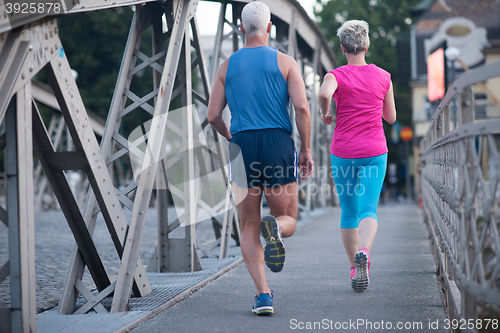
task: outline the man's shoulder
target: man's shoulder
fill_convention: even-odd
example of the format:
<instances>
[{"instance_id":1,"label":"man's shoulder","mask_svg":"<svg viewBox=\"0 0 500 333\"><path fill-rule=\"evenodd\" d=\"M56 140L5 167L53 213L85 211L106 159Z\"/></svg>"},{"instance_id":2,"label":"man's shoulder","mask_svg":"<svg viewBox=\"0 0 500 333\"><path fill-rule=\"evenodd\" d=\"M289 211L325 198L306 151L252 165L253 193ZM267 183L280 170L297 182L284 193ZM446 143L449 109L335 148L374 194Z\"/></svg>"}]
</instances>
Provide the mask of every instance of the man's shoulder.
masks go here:
<instances>
[{"instance_id":1,"label":"man's shoulder","mask_svg":"<svg viewBox=\"0 0 500 333\"><path fill-rule=\"evenodd\" d=\"M292 57L279 51L278 52L278 64L286 68L290 68L293 66L297 66L297 64L296 60Z\"/></svg>"},{"instance_id":2,"label":"man's shoulder","mask_svg":"<svg viewBox=\"0 0 500 333\"><path fill-rule=\"evenodd\" d=\"M292 63L296 63L295 59L292 57L280 51L278 51L278 60L280 60Z\"/></svg>"},{"instance_id":3,"label":"man's shoulder","mask_svg":"<svg viewBox=\"0 0 500 333\"><path fill-rule=\"evenodd\" d=\"M225 78L227 73L228 67L229 62L230 58L227 58L221 65L218 70L217 73L217 77L222 80L223 84L225 82Z\"/></svg>"}]
</instances>

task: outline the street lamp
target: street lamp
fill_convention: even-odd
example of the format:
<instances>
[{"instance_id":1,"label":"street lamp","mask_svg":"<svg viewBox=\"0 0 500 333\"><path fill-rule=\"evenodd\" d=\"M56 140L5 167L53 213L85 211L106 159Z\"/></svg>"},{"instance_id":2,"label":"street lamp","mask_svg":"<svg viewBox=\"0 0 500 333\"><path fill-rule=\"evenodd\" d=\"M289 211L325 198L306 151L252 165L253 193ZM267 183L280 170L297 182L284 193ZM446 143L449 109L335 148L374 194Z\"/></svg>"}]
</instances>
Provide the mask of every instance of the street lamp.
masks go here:
<instances>
[{"instance_id":1,"label":"street lamp","mask_svg":"<svg viewBox=\"0 0 500 333\"><path fill-rule=\"evenodd\" d=\"M451 79L452 83L454 82L455 78L455 63L458 58L460 54L460 52L458 48L454 47L448 47L445 51L445 55L448 61L449 60L451 63Z\"/></svg>"},{"instance_id":2,"label":"street lamp","mask_svg":"<svg viewBox=\"0 0 500 333\"><path fill-rule=\"evenodd\" d=\"M453 84L455 80L455 63L459 56L460 52L458 48L451 46L452 47L448 47L445 51L445 55L446 59L450 61L451 66L450 67L451 84ZM456 105L455 98L453 98L452 101L452 118L454 126L455 129L456 127Z\"/></svg>"},{"instance_id":3,"label":"street lamp","mask_svg":"<svg viewBox=\"0 0 500 333\"><path fill-rule=\"evenodd\" d=\"M76 70L72 69L71 70L72 75L75 80L78 78L78 72Z\"/></svg>"}]
</instances>

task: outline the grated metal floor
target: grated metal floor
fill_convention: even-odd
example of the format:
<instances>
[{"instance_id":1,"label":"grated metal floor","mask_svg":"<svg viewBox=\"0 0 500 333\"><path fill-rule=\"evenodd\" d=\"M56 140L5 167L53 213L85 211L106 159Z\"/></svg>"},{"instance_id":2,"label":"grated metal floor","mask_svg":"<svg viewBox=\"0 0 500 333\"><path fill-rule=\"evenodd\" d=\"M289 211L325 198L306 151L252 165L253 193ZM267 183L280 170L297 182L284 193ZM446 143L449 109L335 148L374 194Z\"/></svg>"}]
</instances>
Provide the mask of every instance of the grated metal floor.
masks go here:
<instances>
[{"instance_id":1,"label":"grated metal floor","mask_svg":"<svg viewBox=\"0 0 500 333\"><path fill-rule=\"evenodd\" d=\"M100 314L92 312L84 315L62 315L58 314L57 309L50 310L37 315L37 332L42 333L50 333L59 332L76 333L83 332L104 333L115 332L128 326L144 317L150 316L154 310L186 291L217 275L220 271L241 259L241 255L235 257L223 259L204 258L200 259L202 270L197 272L177 273L148 273L148 277L153 288L153 292L146 296L141 298L131 298L129 305L129 311L112 315L108 314ZM111 307L112 298L107 298L101 303L109 310ZM83 306L84 302L79 300L77 307Z\"/></svg>"}]
</instances>

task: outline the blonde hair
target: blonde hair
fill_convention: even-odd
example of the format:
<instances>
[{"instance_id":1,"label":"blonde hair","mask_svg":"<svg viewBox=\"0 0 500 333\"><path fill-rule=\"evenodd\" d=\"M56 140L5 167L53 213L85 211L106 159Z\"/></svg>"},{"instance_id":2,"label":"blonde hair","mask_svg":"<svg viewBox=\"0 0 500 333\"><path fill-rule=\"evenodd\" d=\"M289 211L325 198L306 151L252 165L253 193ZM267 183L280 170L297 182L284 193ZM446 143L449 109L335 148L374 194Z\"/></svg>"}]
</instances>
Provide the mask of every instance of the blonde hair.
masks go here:
<instances>
[{"instance_id":1,"label":"blonde hair","mask_svg":"<svg viewBox=\"0 0 500 333\"><path fill-rule=\"evenodd\" d=\"M344 22L337 32L341 43L347 53L352 53L356 55L359 52L364 50L369 47L370 43L369 36L369 26L366 21L358 20L350 20Z\"/></svg>"},{"instance_id":2,"label":"blonde hair","mask_svg":"<svg viewBox=\"0 0 500 333\"><path fill-rule=\"evenodd\" d=\"M259 35L260 36L265 36L267 32L267 27L271 19L271 16L269 8L266 4L258 1L254 1L247 4L243 9L241 15L242 24L246 34L249 36Z\"/></svg>"}]
</instances>

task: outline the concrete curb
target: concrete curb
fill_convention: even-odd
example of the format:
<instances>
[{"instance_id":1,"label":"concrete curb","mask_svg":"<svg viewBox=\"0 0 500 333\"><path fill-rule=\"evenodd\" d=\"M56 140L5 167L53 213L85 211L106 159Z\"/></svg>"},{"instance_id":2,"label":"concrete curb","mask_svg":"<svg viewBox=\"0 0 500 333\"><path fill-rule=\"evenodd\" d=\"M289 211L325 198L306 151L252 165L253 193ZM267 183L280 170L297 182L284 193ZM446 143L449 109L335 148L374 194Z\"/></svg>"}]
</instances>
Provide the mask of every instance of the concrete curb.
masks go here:
<instances>
[{"instance_id":1,"label":"concrete curb","mask_svg":"<svg viewBox=\"0 0 500 333\"><path fill-rule=\"evenodd\" d=\"M162 311L176 304L177 303L203 287L207 284L215 280L221 276L228 271L234 268L244 261L242 257L231 264L222 269L215 274L211 276L199 283L191 287L185 291L153 310L145 314L145 315L131 323L116 331L118 333L122 333L127 332L147 320L155 316Z\"/></svg>"}]
</instances>

